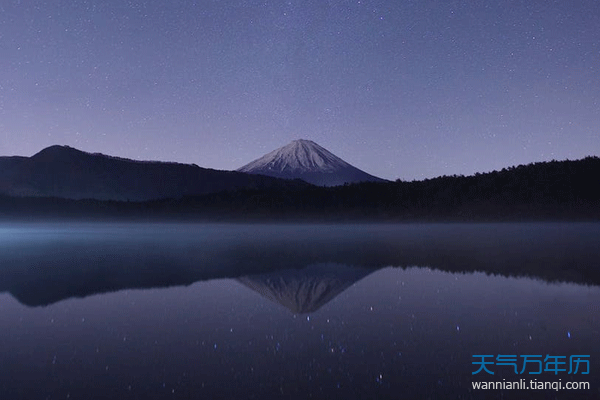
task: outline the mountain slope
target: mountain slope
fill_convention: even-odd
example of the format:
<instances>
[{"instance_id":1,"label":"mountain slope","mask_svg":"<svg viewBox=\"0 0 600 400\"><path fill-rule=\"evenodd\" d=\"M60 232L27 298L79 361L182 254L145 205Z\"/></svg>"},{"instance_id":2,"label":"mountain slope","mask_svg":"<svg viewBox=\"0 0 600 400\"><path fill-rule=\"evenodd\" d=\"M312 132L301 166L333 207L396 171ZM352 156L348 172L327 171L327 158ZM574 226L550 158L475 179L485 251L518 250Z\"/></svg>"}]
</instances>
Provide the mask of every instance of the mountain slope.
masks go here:
<instances>
[{"instance_id":1,"label":"mountain slope","mask_svg":"<svg viewBox=\"0 0 600 400\"><path fill-rule=\"evenodd\" d=\"M177 198L188 195L200 195L227 190L244 189L263 189L275 187L297 187L301 183L285 181L229 171L223 171L201 168L195 165L161 162L138 161L85 152L66 146L51 146L30 157L0 157L0 193L15 196L58 197L72 199L125 200L139 201L166 198Z\"/></svg>"},{"instance_id":2,"label":"mountain slope","mask_svg":"<svg viewBox=\"0 0 600 400\"><path fill-rule=\"evenodd\" d=\"M236 171L288 179L300 179L319 186L336 186L351 183L367 181L384 181L383 179L373 176L351 165L314 142L309 140L295 140L290 143L263 156L238 169Z\"/></svg>"}]
</instances>

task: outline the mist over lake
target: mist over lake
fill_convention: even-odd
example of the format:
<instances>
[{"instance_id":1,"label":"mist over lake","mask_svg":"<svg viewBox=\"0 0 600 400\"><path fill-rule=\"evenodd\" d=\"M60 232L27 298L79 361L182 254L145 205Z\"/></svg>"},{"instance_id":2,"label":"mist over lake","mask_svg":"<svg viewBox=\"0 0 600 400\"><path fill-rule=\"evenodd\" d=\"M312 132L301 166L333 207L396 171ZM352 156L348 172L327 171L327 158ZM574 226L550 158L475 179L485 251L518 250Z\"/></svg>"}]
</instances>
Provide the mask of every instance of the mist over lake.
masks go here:
<instances>
[{"instance_id":1,"label":"mist over lake","mask_svg":"<svg viewBox=\"0 0 600 400\"><path fill-rule=\"evenodd\" d=\"M0 225L0 398L125 398L518 398L598 398L600 328L600 250L597 245L600 223L480 224L266 224L22 223ZM545 372L539 375L515 374L509 365L490 365L495 374L473 375L475 354L502 355L589 355L589 375ZM472 390L473 380L517 381L523 377L540 381L591 382L590 390Z\"/></svg>"}]
</instances>

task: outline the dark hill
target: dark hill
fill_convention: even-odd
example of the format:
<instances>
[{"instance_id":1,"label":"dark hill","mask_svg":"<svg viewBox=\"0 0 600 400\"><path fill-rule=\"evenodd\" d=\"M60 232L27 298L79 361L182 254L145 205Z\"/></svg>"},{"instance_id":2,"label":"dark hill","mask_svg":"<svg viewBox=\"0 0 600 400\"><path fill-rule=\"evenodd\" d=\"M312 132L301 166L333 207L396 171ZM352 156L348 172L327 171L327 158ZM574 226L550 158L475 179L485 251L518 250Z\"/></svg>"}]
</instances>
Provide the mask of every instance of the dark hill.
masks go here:
<instances>
[{"instance_id":1,"label":"dark hill","mask_svg":"<svg viewBox=\"0 0 600 400\"><path fill-rule=\"evenodd\" d=\"M421 181L367 182L335 187L309 187L296 191L263 190L259 191L241 191L183 199L177 203L171 203L168 208L181 211L193 209L196 216L200 210L208 210L215 215L235 215L236 210L244 210L244 215L273 219L282 218L328 220L350 220L365 219L369 220L406 221L539 220L600 220L600 157L588 157L581 160L543 162L507 168L498 171L470 176L446 176Z\"/></svg>"},{"instance_id":2,"label":"dark hill","mask_svg":"<svg viewBox=\"0 0 600 400\"><path fill-rule=\"evenodd\" d=\"M156 179L161 185L152 184L153 168L158 168L157 176L166 176L170 164L133 162L90 155L96 163L108 163L120 172L110 174L112 194L116 197L122 191L133 198L136 193L171 193L189 193L184 196L167 198L138 203L97 201L78 201L55 198L0 196L0 218L123 218L237 221L511 221L551 220L555 221L600 220L600 158L593 157L572 161L552 161L512 167L498 171L470 176L447 176L420 181L366 182L333 187L312 186L298 181L281 181L271 178L207 170L192 166L171 165L179 173L179 168L193 178L199 177L215 184L209 187L213 192L195 194L187 179L177 175L173 179L181 188ZM218 177L228 177L231 182L242 182L234 190L220 191L215 190L227 186ZM28 161L11 160L15 171L21 171ZM134 182L142 187L134 192L126 185ZM84 169L94 165L77 167L72 170ZM143 186L134 180L139 175ZM77 182L72 176L67 182Z\"/></svg>"},{"instance_id":3,"label":"dark hill","mask_svg":"<svg viewBox=\"0 0 600 400\"><path fill-rule=\"evenodd\" d=\"M191 195L195 196L227 190L243 189L261 189L281 187L296 187L303 184L299 182L289 182L273 178L242 173L201 168L195 165L161 162L138 161L85 152L66 146L51 146L30 157L0 157L0 193L13 196L46 197L56 197L72 199L123 200L141 201L164 198L177 198Z\"/></svg>"}]
</instances>

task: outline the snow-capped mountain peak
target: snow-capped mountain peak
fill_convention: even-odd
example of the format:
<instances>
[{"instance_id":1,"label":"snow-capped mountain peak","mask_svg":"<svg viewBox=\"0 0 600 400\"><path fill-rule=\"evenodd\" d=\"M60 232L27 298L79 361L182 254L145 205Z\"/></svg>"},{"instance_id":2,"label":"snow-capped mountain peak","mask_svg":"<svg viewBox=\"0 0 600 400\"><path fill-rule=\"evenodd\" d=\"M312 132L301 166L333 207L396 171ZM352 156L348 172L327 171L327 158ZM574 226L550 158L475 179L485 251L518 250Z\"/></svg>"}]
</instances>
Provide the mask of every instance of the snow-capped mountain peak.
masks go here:
<instances>
[{"instance_id":1,"label":"snow-capped mountain peak","mask_svg":"<svg viewBox=\"0 0 600 400\"><path fill-rule=\"evenodd\" d=\"M312 141L300 139L293 141L287 145L273 151L239 169L242 172L250 172L257 169L266 169L271 171L288 172L296 172L301 173L323 171L334 171L338 169L349 167L349 164Z\"/></svg>"},{"instance_id":2,"label":"snow-capped mountain peak","mask_svg":"<svg viewBox=\"0 0 600 400\"><path fill-rule=\"evenodd\" d=\"M370 175L354 167L311 140L298 139L293 141L285 146L281 147L238 169L238 171L254 174L258 174L290 179L298 178L317 185L326 186L332 186L363 181L381 181L381 179Z\"/></svg>"}]
</instances>

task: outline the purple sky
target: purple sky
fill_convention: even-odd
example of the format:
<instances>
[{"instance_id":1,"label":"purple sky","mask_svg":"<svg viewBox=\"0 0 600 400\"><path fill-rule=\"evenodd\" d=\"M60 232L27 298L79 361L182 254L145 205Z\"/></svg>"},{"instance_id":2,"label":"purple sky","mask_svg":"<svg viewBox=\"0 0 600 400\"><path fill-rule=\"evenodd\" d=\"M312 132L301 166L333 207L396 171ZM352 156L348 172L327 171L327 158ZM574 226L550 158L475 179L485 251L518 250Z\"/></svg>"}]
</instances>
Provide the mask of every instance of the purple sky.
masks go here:
<instances>
[{"instance_id":1,"label":"purple sky","mask_svg":"<svg viewBox=\"0 0 600 400\"><path fill-rule=\"evenodd\" d=\"M447 174L472 174L535 161L600 155L600 4L595 0L459 1L296 0L286 1L127 1L123 0L55 1L6 0L0 3L0 155L31 155L52 144L66 144L80 149L136 159L172 160L220 169L235 169L296 138L311 139L366 172L385 178L411 180Z\"/></svg>"}]
</instances>

